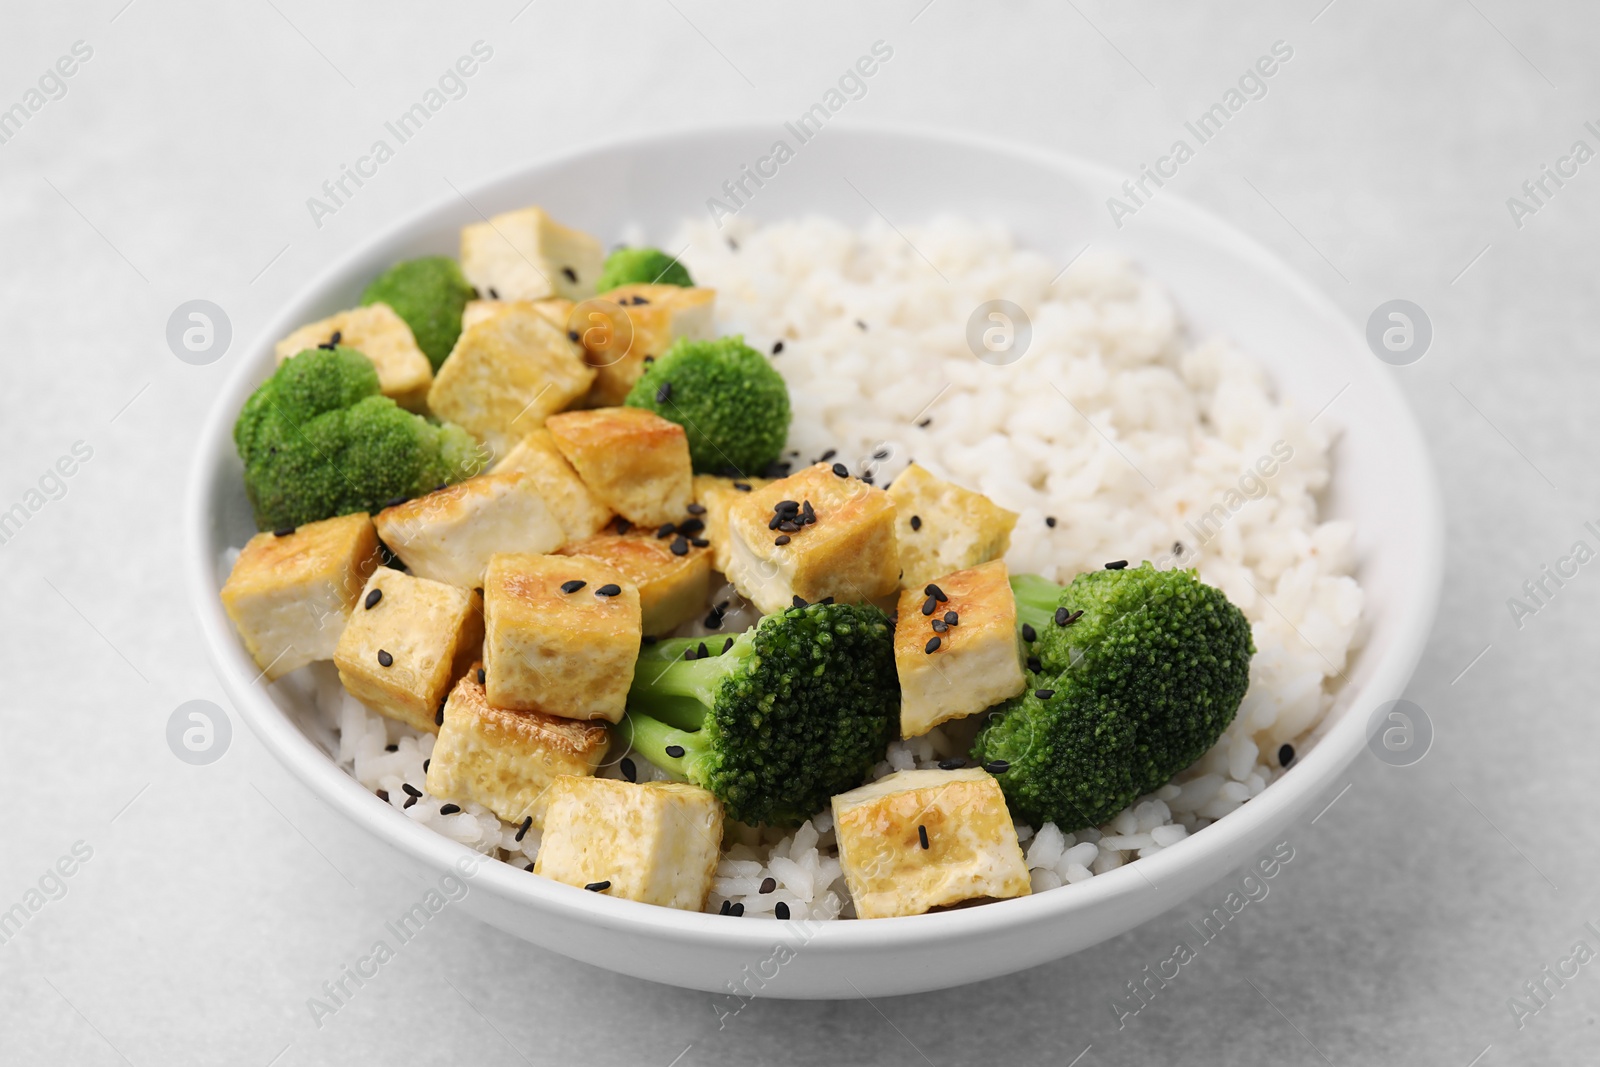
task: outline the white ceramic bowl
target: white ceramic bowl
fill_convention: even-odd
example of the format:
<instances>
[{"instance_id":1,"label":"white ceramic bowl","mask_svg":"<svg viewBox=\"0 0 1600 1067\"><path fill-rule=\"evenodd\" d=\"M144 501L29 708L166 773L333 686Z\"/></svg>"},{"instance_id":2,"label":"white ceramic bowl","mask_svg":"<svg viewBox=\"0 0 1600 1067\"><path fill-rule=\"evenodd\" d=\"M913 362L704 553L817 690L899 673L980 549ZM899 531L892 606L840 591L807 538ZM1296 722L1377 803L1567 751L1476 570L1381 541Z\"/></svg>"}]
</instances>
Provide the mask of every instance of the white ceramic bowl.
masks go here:
<instances>
[{"instance_id":1,"label":"white ceramic bowl","mask_svg":"<svg viewBox=\"0 0 1600 1067\"><path fill-rule=\"evenodd\" d=\"M1164 190L1119 232L1110 227L1104 203L1124 177L1096 165L1004 144L933 133L830 126L757 191L745 210L765 220L815 213L862 225L879 210L897 226L945 213L1001 222L1024 243L1065 261L1087 241L1128 252L1173 293L1197 333L1223 332L1266 367L1280 391L1310 413L1339 396L1322 418L1340 429L1327 511L1355 522L1371 637L1351 665L1327 733L1281 779L1235 813L1159 854L1076 885L1015 900L924 916L811 925L680 912L584 892L493 862L478 867L462 904L473 914L515 936L589 963L665 983L720 992L732 981L770 996L804 998L899 994L958 985L1030 967L1099 943L1164 912L1270 846L1313 801L1325 800L1365 744L1365 723L1375 706L1400 696L1423 648L1434 614L1441 571L1441 507L1425 444L1390 375L1336 307L1273 255L1221 221ZM396 260L423 253L456 253L458 228L480 216L535 203L610 243L631 222L659 241L771 147L781 128L740 127L679 133L599 146L530 165L404 220L308 284L259 338L243 351L203 430L188 501L189 586L215 668L237 709L268 748L318 796L434 878L472 853L382 804L333 763L298 724L301 711L254 682L258 673L219 605L216 557L254 532L229 431L242 401L272 367L271 343L293 328L354 304L366 281Z\"/></svg>"}]
</instances>

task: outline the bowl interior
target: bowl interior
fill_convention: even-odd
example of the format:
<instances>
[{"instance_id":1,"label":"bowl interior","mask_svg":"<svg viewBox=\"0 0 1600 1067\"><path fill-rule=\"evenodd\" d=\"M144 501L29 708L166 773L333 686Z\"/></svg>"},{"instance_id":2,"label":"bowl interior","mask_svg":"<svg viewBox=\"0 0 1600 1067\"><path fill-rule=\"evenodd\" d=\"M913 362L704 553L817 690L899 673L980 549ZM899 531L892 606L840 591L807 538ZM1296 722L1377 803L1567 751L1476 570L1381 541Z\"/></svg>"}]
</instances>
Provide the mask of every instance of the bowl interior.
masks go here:
<instances>
[{"instance_id":1,"label":"bowl interior","mask_svg":"<svg viewBox=\"0 0 1600 1067\"><path fill-rule=\"evenodd\" d=\"M459 226L531 202L611 243L633 226L658 242L715 200L766 221L818 213L858 226L880 215L899 228L946 213L998 224L1063 266L1088 243L1129 255L1172 292L1196 337L1223 334L1264 366L1282 396L1338 433L1325 514L1354 521L1370 632L1315 748L1259 797L1207 829L1155 856L1065 890L974 908L904 919L819 924L790 995L853 995L847 977L868 994L955 984L1022 967L1110 937L1164 910L1243 860L1329 786L1362 747L1369 710L1400 695L1425 643L1437 596L1442 532L1438 494L1421 435L1389 376L1342 313L1274 256L1220 221L1165 190L1117 231L1104 205L1123 177L1093 164L977 140L851 127L830 128L804 144L779 127L694 131L594 148L532 166L449 198L399 224L313 281L241 355L204 430L192 479L190 587L213 661L237 707L272 750L332 805L426 866L441 869L467 852L380 804L325 757L291 699L263 687L218 604L217 555L254 532L229 432L239 405L272 366L271 343L298 325L354 304L369 278L397 259L425 253L456 253ZM475 878L486 891L480 914L520 935L602 965L702 988L720 988L720 968L771 945L773 923L740 923L611 900L487 864ZM1006 960L971 960L896 979L890 965L934 941L953 946L962 937L1015 938L1019 949ZM641 962L598 947L611 935L690 953L700 964ZM774 176L727 191L782 138L796 151ZM1042 921L1060 931L1054 941L1023 933Z\"/></svg>"}]
</instances>

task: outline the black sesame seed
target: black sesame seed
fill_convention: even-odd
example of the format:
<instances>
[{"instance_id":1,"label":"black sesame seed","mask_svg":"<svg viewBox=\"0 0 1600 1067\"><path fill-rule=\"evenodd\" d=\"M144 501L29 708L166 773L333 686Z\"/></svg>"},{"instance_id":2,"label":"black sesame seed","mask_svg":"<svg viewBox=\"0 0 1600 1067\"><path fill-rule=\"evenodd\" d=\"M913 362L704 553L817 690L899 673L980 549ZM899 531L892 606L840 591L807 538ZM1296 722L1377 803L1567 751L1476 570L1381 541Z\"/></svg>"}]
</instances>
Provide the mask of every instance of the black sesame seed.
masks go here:
<instances>
[{"instance_id":1,"label":"black sesame seed","mask_svg":"<svg viewBox=\"0 0 1600 1067\"><path fill-rule=\"evenodd\" d=\"M336 331L330 336L330 343L333 345L337 345L341 343L342 339L342 331Z\"/></svg>"},{"instance_id":2,"label":"black sesame seed","mask_svg":"<svg viewBox=\"0 0 1600 1067\"><path fill-rule=\"evenodd\" d=\"M655 402L659 404L667 402L671 396L672 390L672 386L670 382L664 382L658 389L655 395Z\"/></svg>"},{"instance_id":3,"label":"black sesame seed","mask_svg":"<svg viewBox=\"0 0 1600 1067\"><path fill-rule=\"evenodd\" d=\"M479 668L476 673L477 681L480 686L486 684L486 670L483 668Z\"/></svg>"},{"instance_id":4,"label":"black sesame seed","mask_svg":"<svg viewBox=\"0 0 1600 1067\"><path fill-rule=\"evenodd\" d=\"M1048 528L1055 528L1057 524L1057 519L1053 516L1047 516L1044 521Z\"/></svg>"},{"instance_id":5,"label":"black sesame seed","mask_svg":"<svg viewBox=\"0 0 1600 1067\"><path fill-rule=\"evenodd\" d=\"M801 512L801 519L806 524L814 524L817 520L816 514L812 505L808 499L802 503Z\"/></svg>"},{"instance_id":6,"label":"black sesame seed","mask_svg":"<svg viewBox=\"0 0 1600 1067\"><path fill-rule=\"evenodd\" d=\"M788 545L791 541L791 536L785 532L773 540L776 546L781 546Z\"/></svg>"},{"instance_id":7,"label":"black sesame seed","mask_svg":"<svg viewBox=\"0 0 1600 1067\"><path fill-rule=\"evenodd\" d=\"M385 750L388 752L398 752L398 744L388 744Z\"/></svg>"},{"instance_id":8,"label":"black sesame seed","mask_svg":"<svg viewBox=\"0 0 1600 1067\"><path fill-rule=\"evenodd\" d=\"M291 535L296 532L297 527L292 526L277 529L273 531L275 537L281 538Z\"/></svg>"},{"instance_id":9,"label":"black sesame seed","mask_svg":"<svg viewBox=\"0 0 1600 1067\"><path fill-rule=\"evenodd\" d=\"M450 815L458 813L462 810L459 805L452 803L448 803L442 806L439 813L442 815Z\"/></svg>"},{"instance_id":10,"label":"black sesame seed","mask_svg":"<svg viewBox=\"0 0 1600 1067\"><path fill-rule=\"evenodd\" d=\"M569 283L577 283L578 277L575 271L569 266L563 266L561 269L563 275Z\"/></svg>"},{"instance_id":11,"label":"black sesame seed","mask_svg":"<svg viewBox=\"0 0 1600 1067\"><path fill-rule=\"evenodd\" d=\"M778 340L772 345L771 354L774 356L781 354L784 350L784 340Z\"/></svg>"},{"instance_id":12,"label":"black sesame seed","mask_svg":"<svg viewBox=\"0 0 1600 1067\"><path fill-rule=\"evenodd\" d=\"M782 519L776 528L780 531L786 533L792 533L797 532L801 529L802 524L792 519Z\"/></svg>"},{"instance_id":13,"label":"black sesame seed","mask_svg":"<svg viewBox=\"0 0 1600 1067\"><path fill-rule=\"evenodd\" d=\"M423 762L423 771L425 775L428 771L431 763L431 759L425 759Z\"/></svg>"},{"instance_id":14,"label":"black sesame seed","mask_svg":"<svg viewBox=\"0 0 1600 1067\"><path fill-rule=\"evenodd\" d=\"M655 535L657 539L663 539L674 534L677 530L677 526L671 522L667 522L658 527Z\"/></svg>"},{"instance_id":15,"label":"black sesame seed","mask_svg":"<svg viewBox=\"0 0 1600 1067\"><path fill-rule=\"evenodd\" d=\"M612 597L620 595L621 591L620 586L614 583L609 583L598 588L595 592L595 596L606 597Z\"/></svg>"},{"instance_id":16,"label":"black sesame seed","mask_svg":"<svg viewBox=\"0 0 1600 1067\"><path fill-rule=\"evenodd\" d=\"M620 535L629 533L633 525L631 521L620 515L614 517L613 522L613 527L616 533Z\"/></svg>"},{"instance_id":17,"label":"black sesame seed","mask_svg":"<svg viewBox=\"0 0 1600 1067\"><path fill-rule=\"evenodd\" d=\"M782 515L775 513L769 521L768 526L769 530L776 530L784 520Z\"/></svg>"},{"instance_id":18,"label":"black sesame seed","mask_svg":"<svg viewBox=\"0 0 1600 1067\"><path fill-rule=\"evenodd\" d=\"M1005 773L1009 770L1010 766L1009 762L1005 760L992 760L987 762L983 765L983 769L988 773L996 775Z\"/></svg>"},{"instance_id":19,"label":"black sesame seed","mask_svg":"<svg viewBox=\"0 0 1600 1067\"><path fill-rule=\"evenodd\" d=\"M720 629L723 622L723 617L725 609L718 607L710 610L702 623L709 629Z\"/></svg>"},{"instance_id":20,"label":"black sesame seed","mask_svg":"<svg viewBox=\"0 0 1600 1067\"><path fill-rule=\"evenodd\" d=\"M620 769L627 781L632 782L637 782L637 766L631 758L625 757L620 760Z\"/></svg>"},{"instance_id":21,"label":"black sesame seed","mask_svg":"<svg viewBox=\"0 0 1600 1067\"><path fill-rule=\"evenodd\" d=\"M730 906L729 915L735 917L740 917L744 915L745 911L745 907L743 903L739 902L735 902Z\"/></svg>"},{"instance_id":22,"label":"black sesame seed","mask_svg":"<svg viewBox=\"0 0 1600 1067\"><path fill-rule=\"evenodd\" d=\"M930 847L928 834L925 825L919 823L918 828L919 843L922 849L927 851Z\"/></svg>"},{"instance_id":23,"label":"black sesame seed","mask_svg":"<svg viewBox=\"0 0 1600 1067\"><path fill-rule=\"evenodd\" d=\"M931 616L937 609L937 599L929 595L922 605L921 611L924 616Z\"/></svg>"},{"instance_id":24,"label":"black sesame seed","mask_svg":"<svg viewBox=\"0 0 1600 1067\"><path fill-rule=\"evenodd\" d=\"M805 600L797 594L794 594L792 601L792 608L806 608L808 605L807 601Z\"/></svg>"},{"instance_id":25,"label":"black sesame seed","mask_svg":"<svg viewBox=\"0 0 1600 1067\"><path fill-rule=\"evenodd\" d=\"M927 417L917 422L916 425L920 428L925 428L930 425L932 421L932 417Z\"/></svg>"},{"instance_id":26,"label":"black sesame seed","mask_svg":"<svg viewBox=\"0 0 1600 1067\"><path fill-rule=\"evenodd\" d=\"M727 653L734 646L734 638L731 637L727 638L722 650L723 654Z\"/></svg>"},{"instance_id":27,"label":"black sesame seed","mask_svg":"<svg viewBox=\"0 0 1600 1067\"><path fill-rule=\"evenodd\" d=\"M1064 625L1070 625L1076 623L1084 614L1084 609L1080 609L1073 612L1068 616Z\"/></svg>"},{"instance_id":28,"label":"black sesame seed","mask_svg":"<svg viewBox=\"0 0 1600 1067\"><path fill-rule=\"evenodd\" d=\"M569 594L577 592L586 586L586 581L574 579L563 583L560 588L564 594Z\"/></svg>"},{"instance_id":29,"label":"black sesame seed","mask_svg":"<svg viewBox=\"0 0 1600 1067\"><path fill-rule=\"evenodd\" d=\"M535 864L531 863L525 865L524 870L531 873L535 870Z\"/></svg>"},{"instance_id":30,"label":"black sesame seed","mask_svg":"<svg viewBox=\"0 0 1600 1067\"><path fill-rule=\"evenodd\" d=\"M920 516L914 515L910 519L910 526L913 531L917 531L921 529L922 523Z\"/></svg>"},{"instance_id":31,"label":"black sesame seed","mask_svg":"<svg viewBox=\"0 0 1600 1067\"><path fill-rule=\"evenodd\" d=\"M873 458L876 460L886 460L891 454L890 449L882 448L873 453Z\"/></svg>"},{"instance_id":32,"label":"black sesame seed","mask_svg":"<svg viewBox=\"0 0 1600 1067\"><path fill-rule=\"evenodd\" d=\"M935 584L930 583L926 586L924 591L926 595L932 596L942 603L948 600L947 595Z\"/></svg>"},{"instance_id":33,"label":"black sesame seed","mask_svg":"<svg viewBox=\"0 0 1600 1067\"><path fill-rule=\"evenodd\" d=\"M686 556L689 550L689 543L687 538L682 536L677 536L673 541L670 547L671 552L676 556Z\"/></svg>"},{"instance_id":34,"label":"black sesame seed","mask_svg":"<svg viewBox=\"0 0 1600 1067\"><path fill-rule=\"evenodd\" d=\"M940 770L953 770L963 768L966 764L966 759L959 757L953 757L941 761L937 764Z\"/></svg>"},{"instance_id":35,"label":"black sesame seed","mask_svg":"<svg viewBox=\"0 0 1600 1067\"><path fill-rule=\"evenodd\" d=\"M404 809L408 809L416 803L419 798L416 796L409 796L402 806Z\"/></svg>"},{"instance_id":36,"label":"black sesame seed","mask_svg":"<svg viewBox=\"0 0 1600 1067\"><path fill-rule=\"evenodd\" d=\"M444 719L444 711L447 700L441 702L435 716L435 721L436 725L442 726Z\"/></svg>"},{"instance_id":37,"label":"black sesame seed","mask_svg":"<svg viewBox=\"0 0 1600 1067\"><path fill-rule=\"evenodd\" d=\"M774 915L776 919L783 920L788 920L790 917L790 909L787 903L782 901L777 901L774 907Z\"/></svg>"},{"instance_id":38,"label":"black sesame seed","mask_svg":"<svg viewBox=\"0 0 1600 1067\"><path fill-rule=\"evenodd\" d=\"M532 823L532 816L528 815L521 823L515 835L514 841L521 842L531 827Z\"/></svg>"},{"instance_id":39,"label":"black sesame seed","mask_svg":"<svg viewBox=\"0 0 1600 1067\"><path fill-rule=\"evenodd\" d=\"M835 598L831 595L820 600L818 603L825 606L835 604Z\"/></svg>"},{"instance_id":40,"label":"black sesame seed","mask_svg":"<svg viewBox=\"0 0 1600 1067\"><path fill-rule=\"evenodd\" d=\"M575 330L569 330L568 333L569 340L575 343L580 342L581 336L579 332Z\"/></svg>"},{"instance_id":41,"label":"black sesame seed","mask_svg":"<svg viewBox=\"0 0 1600 1067\"><path fill-rule=\"evenodd\" d=\"M1185 549L1181 541L1175 541L1172 546L1172 551L1175 556L1180 556L1184 554Z\"/></svg>"},{"instance_id":42,"label":"black sesame seed","mask_svg":"<svg viewBox=\"0 0 1600 1067\"><path fill-rule=\"evenodd\" d=\"M830 448L822 453L819 458L819 462L827 462L837 455L837 450Z\"/></svg>"},{"instance_id":43,"label":"black sesame seed","mask_svg":"<svg viewBox=\"0 0 1600 1067\"><path fill-rule=\"evenodd\" d=\"M953 610L944 612L943 620L949 625L954 626L959 623L959 614Z\"/></svg>"},{"instance_id":44,"label":"black sesame seed","mask_svg":"<svg viewBox=\"0 0 1600 1067\"><path fill-rule=\"evenodd\" d=\"M587 891L596 892L602 892L610 888L611 884L610 880L603 880L589 883L584 886Z\"/></svg>"},{"instance_id":45,"label":"black sesame seed","mask_svg":"<svg viewBox=\"0 0 1600 1067\"><path fill-rule=\"evenodd\" d=\"M1021 634L1025 642L1031 643L1037 641L1037 632L1031 624L1023 623L1021 627Z\"/></svg>"},{"instance_id":46,"label":"black sesame seed","mask_svg":"<svg viewBox=\"0 0 1600 1067\"><path fill-rule=\"evenodd\" d=\"M423 795L422 791L409 783L402 783L402 790L408 795L415 798L421 797Z\"/></svg>"},{"instance_id":47,"label":"black sesame seed","mask_svg":"<svg viewBox=\"0 0 1600 1067\"><path fill-rule=\"evenodd\" d=\"M380 665L387 668L393 665L393 658L391 654L385 650L380 649L377 653L377 659Z\"/></svg>"},{"instance_id":48,"label":"black sesame seed","mask_svg":"<svg viewBox=\"0 0 1600 1067\"><path fill-rule=\"evenodd\" d=\"M1063 626L1068 625L1070 613L1066 607L1058 607L1054 613L1054 621L1059 626Z\"/></svg>"},{"instance_id":49,"label":"black sesame seed","mask_svg":"<svg viewBox=\"0 0 1600 1067\"><path fill-rule=\"evenodd\" d=\"M389 793L384 789L377 790L375 795L387 804L390 800Z\"/></svg>"},{"instance_id":50,"label":"black sesame seed","mask_svg":"<svg viewBox=\"0 0 1600 1067\"><path fill-rule=\"evenodd\" d=\"M941 619L935 619L932 623L933 632L942 634L947 632L949 628L948 624Z\"/></svg>"},{"instance_id":51,"label":"black sesame seed","mask_svg":"<svg viewBox=\"0 0 1600 1067\"><path fill-rule=\"evenodd\" d=\"M1280 746L1278 753L1278 757L1280 766L1286 768L1291 764L1295 757L1295 750L1291 744L1286 743Z\"/></svg>"},{"instance_id":52,"label":"black sesame seed","mask_svg":"<svg viewBox=\"0 0 1600 1067\"><path fill-rule=\"evenodd\" d=\"M719 914L725 916L730 914L732 902L725 899L719 909Z\"/></svg>"},{"instance_id":53,"label":"black sesame seed","mask_svg":"<svg viewBox=\"0 0 1600 1067\"><path fill-rule=\"evenodd\" d=\"M689 538L689 541L693 546L701 548L709 547L710 542L703 537L696 536Z\"/></svg>"},{"instance_id":54,"label":"black sesame seed","mask_svg":"<svg viewBox=\"0 0 1600 1067\"><path fill-rule=\"evenodd\" d=\"M849 469L842 463L834 463L831 468L832 472L838 477L845 478L849 476Z\"/></svg>"},{"instance_id":55,"label":"black sesame seed","mask_svg":"<svg viewBox=\"0 0 1600 1067\"><path fill-rule=\"evenodd\" d=\"M1027 669L1036 673L1042 671L1042 662L1038 656L1030 656L1027 661Z\"/></svg>"},{"instance_id":56,"label":"black sesame seed","mask_svg":"<svg viewBox=\"0 0 1600 1067\"><path fill-rule=\"evenodd\" d=\"M666 755L672 758L681 758L685 753L684 747L677 745L670 745L665 748Z\"/></svg>"},{"instance_id":57,"label":"black sesame seed","mask_svg":"<svg viewBox=\"0 0 1600 1067\"><path fill-rule=\"evenodd\" d=\"M653 635L643 635L641 639L643 645L648 646L655 645L659 639Z\"/></svg>"},{"instance_id":58,"label":"black sesame seed","mask_svg":"<svg viewBox=\"0 0 1600 1067\"><path fill-rule=\"evenodd\" d=\"M488 287L488 293L491 300L498 300L499 298L497 290L493 287Z\"/></svg>"},{"instance_id":59,"label":"black sesame seed","mask_svg":"<svg viewBox=\"0 0 1600 1067\"><path fill-rule=\"evenodd\" d=\"M1125 569L1128 565L1128 560L1120 560L1109 562L1104 565L1104 569L1113 571Z\"/></svg>"},{"instance_id":60,"label":"black sesame seed","mask_svg":"<svg viewBox=\"0 0 1600 1067\"><path fill-rule=\"evenodd\" d=\"M775 891L777 887L777 883L775 878L768 876L760 883L759 890L759 894L769 894Z\"/></svg>"},{"instance_id":61,"label":"black sesame seed","mask_svg":"<svg viewBox=\"0 0 1600 1067\"><path fill-rule=\"evenodd\" d=\"M752 492L752 487L750 484L742 482L733 482L733 489L743 492Z\"/></svg>"},{"instance_id":62,"label":"black sesame seed","mask_svg":"<svg viewBox=\"0 0 1600 1067\"><path fill-rule=\"evenodd\" d=\"M707 509L702 504L696 503L690 503L686 509L689 514L696 516L701 516L705 514Z\"/></svg>"},{"instance_id":63,"label":"black sesame seed","mask_svg":"<svg viewBox=\"0 0 1600 1067\"><path fill-rule=\"evenodd\" d=\"M685 661L692 661L698 658L694 648L689 648L684 651L682 658Z\"/></svg>"},{"instance_id":64,"label":"black sesame seed","mask_svg":"<svg viewBox=\"0 0 1600 1067\"><path fill-rule=\"evenodd\" d=\"M702 641L698 645L696 650L697 654L697 658L702 659L707 658L710 654L706 644Z\"/></svg>"},{"instance_id":65,"label":"black sesame seed","mask_svg":"<svg viewBox=\"0 0 1600 1067\"><path fill-rule=\"evenodd\" d=\"M924 650L926 654L931 654L937 651L941 645L941 638L937 636L933 636L925 645Z\"/></svg>"},{"instance_id":66,"label":"black sesame seed","mask_svg":"<svg viewBox=\"0 0 1600 1067\"><path fill-rule=\"evenodd\" d=\"M1051 689L1039 689L1034 692L1035 697L1041 700L1046 700L1050 699L1055 695L1055 691Z\"/></svg>"},{"instance_id":67,"label":"black sesame seed","mask_svg":"<svg viewBox=\"0 0 1600 1067\"><path fill-rule=\"evenodd\" d=\"M855 320L855 325L864 332L868 329L867 324L863 321L858 319L859 320Z\"/></svg>"},{"instance_id":68,"label":"black sesame seed","mask_svg":"<svg viewBox=\"0 0 1600 1067\"><path fill-rule=\"evenodd\" d=\"M371 610L381 599L383 594L382 589L376 588L369 591L364 600L364 609Z\"/></svg>"}]
</instances>

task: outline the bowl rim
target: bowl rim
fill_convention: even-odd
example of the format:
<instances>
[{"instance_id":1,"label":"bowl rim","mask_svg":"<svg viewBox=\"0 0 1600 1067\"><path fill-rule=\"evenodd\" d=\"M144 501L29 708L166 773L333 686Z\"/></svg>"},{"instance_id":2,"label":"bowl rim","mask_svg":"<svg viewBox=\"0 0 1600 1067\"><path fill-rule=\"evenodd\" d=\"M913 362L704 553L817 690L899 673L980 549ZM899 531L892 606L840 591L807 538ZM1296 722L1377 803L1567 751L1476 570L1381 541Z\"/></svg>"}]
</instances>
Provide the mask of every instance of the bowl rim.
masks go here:
<instances>
[{"instance_id":1,"label":"bowl rim","mask_svg":"<svg viewBox=\"0 0 1600 1067\"><path fill-rule=\"evenodd\" d=\"M556 918L662 941L763 955L785 930L805 932L807 949L853 952L897 949L941 938L969 938L1094 908L1113 898L1159 893L1159 886L1182 884L1184 872L1218 852L1240 863L1262 828L1289 813L1304 810L1350 764L1366 743L1366 716L1351 706L1300 759L1251 802L1175 845L1060 892L1050 891L944 912L858 922L787 920L728 922L722 917L605 897L527 873L503 862L480 863L480 854L412 820L377 799L314 744L258 685L260 675L222 609L210 530L216 497L217 453L232 447L231 428L240 405L257 381L273 342L297 326L301 311L357 263L460 202L453 194L439 197L382 226L297 289L241 352L204 418L188 477L184 518L187 585L209 660L228 697L265 747L316 795L363 829L431 869L473 866L473 884L513 905ZM1394 597L1397 637L1380 650L1366 645L1362 655L1379 657L1366 681L1348 702L1376 706L1369 694L1399 697L1422 655L1435 616L1443 572L1443 505L1428 447L1394 376L1375 369L1363 384L1379 390L1401 418L1385 427L1416 470L1413 535L1424 543L1423 564L1407 572L1408 582ZM915 124L846 121L830 125L830 136L913 141L1014 159L1117 186L1123 175L1097 161L1000 138ZM463 189L468 199L605 152L663 147L699 137L732 138L770 135L770 123L688 124L650 133L596 139L504 169ZM1361 336L1336 304L1275 254L1236 226L1172 191L1162 200L1229 244L1231 252L1273 272L1298 299L1340 325L1353 345Z\"/></svg>"}]
</instances>

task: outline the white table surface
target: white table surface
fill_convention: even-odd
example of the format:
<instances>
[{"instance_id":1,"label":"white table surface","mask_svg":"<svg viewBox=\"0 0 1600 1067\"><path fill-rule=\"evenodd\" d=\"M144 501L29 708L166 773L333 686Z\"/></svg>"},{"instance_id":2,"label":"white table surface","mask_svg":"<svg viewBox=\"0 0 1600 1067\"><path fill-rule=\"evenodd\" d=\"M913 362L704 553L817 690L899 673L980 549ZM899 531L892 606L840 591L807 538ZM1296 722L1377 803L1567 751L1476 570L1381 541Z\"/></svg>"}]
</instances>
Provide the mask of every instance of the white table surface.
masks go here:
<instances>
[{"instance_id":1,"label":"white table surface","mask_svg":"<svg viewBox=\"0 0 1600 1067\"><path fill-rule=\"evenodd\" d=\"M1519 629L1505 602L1600 518L1594 466L1600 162L1588 164L1518 229L1505 200L1565 152L1600 113L1600 18L1573 0L1532 9L1503 0L1221 2L1010 4L1004 19L973 2L807 3L780 14L694 0L588 6L489 0L450 14L444 4L96 2L12 7L0 38L2 108L81 39L94 54L0 151L0 235L4 337L0 509L11 506L78 440L94 454L1 550L0 749L13 813L0 848L0 911L19 901L77 841L93 854L0 950L0 1062L24 1064L638 1063L887 1063L1568 1064L1595 1060L1600 963L1581 969L1519 1028L1507 1001L1600 923L1593 781L1600 565L1586 567ZM413 893L385 852L319 806L239 724L221 762L192 768L167 749L167 717L184 700L225 701L205 662L180 578L179 504L196 429L237 353L202 368L176 360L163 339L171 309L199 296L225 308L239 348L306 277L413 207L546 152L676 125L793 118L878 38L896 51L847 118L972 130L1098 158L1134 172L1279 39L1295 56L1173 184L1287 257L1362 322L1381 301L1405 296L1426 308L1437 335L1425 359L1395 371L1433 444L1451 517L1443 611L1410 694L1435 723L1434 750L1405 770L1362 757L1338 803L1291 834L1297 859L1193 966L1120 1030L1110 1003L1227 892L1225 882L1139 930L1059 963L973 987L869 1003L754 1002L719 1032L711 998L604 973L524 945L448 911L319 1029L305 1004ZM319 229L304 202L478 39L495 54L456 100Z\"/></svg>"}]
</instances>

